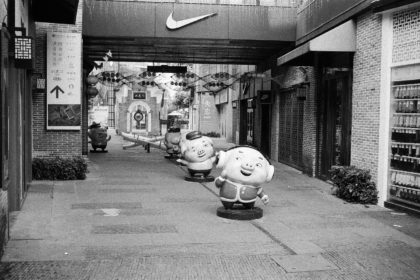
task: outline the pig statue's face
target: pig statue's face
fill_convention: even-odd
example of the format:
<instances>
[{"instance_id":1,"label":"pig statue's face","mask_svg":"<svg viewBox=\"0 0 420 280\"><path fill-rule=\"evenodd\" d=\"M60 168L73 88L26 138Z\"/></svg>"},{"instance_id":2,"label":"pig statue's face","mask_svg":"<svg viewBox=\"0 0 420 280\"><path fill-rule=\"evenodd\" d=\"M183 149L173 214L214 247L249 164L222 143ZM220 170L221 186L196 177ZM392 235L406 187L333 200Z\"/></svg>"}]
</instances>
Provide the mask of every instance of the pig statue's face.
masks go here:
<instances>
[{"instance_id":1,"label":"pig statue's face","mask_svg":"<svg viewBox=\"0 0 420 280\"><path fill-rule=\"evenodd\" d=\"M195 139L190 140L186 140L182 143L181 148L181 153L186 161L193 162L202 162L214 156L214 152L213 143L211 139L205 136L200 137Z\"/></svg>"},{"instance_id":2,"label":"pig statue's face","mask_svg":"<svg viewBox=\"0 0 420 280\"><path fill-rule=\"evenodd\" d=\"M221 175L223 177L233 182L249 185L258 186L266 182L271 181L274 173L274 168L260 152L252 148L246 147L237 147L227 151L219 151L219 159L217 167L223 169Z\"/></svg>"},{"instance_id":3,"label":"pig statue's face","mask_svg":"<svg viewBox=\"0 0 420 280\"><path fill-rule=\"evenodd\" d=\"M165 135L165 144L168 152L169 151L177 153L179 152L179 145L181 134L180 132L167 132Z\"/></svg>"}]
</instances>

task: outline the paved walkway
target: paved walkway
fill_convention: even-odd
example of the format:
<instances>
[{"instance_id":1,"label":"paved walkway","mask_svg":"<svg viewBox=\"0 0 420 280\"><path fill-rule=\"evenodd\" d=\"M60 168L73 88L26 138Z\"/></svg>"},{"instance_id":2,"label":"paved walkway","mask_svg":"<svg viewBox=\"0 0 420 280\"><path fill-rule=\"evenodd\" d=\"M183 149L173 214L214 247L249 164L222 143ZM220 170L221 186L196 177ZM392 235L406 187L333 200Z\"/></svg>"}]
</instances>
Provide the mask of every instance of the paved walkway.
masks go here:
<instances>
[{"instance_id":1,"label":"paved walkway","mask_svg":"<svg viewBox=\"0 0 420 280\"><path fill-rule=\"evenodd\" d=\"M420 279L420 222L416 218L379 207L348 204L329 194L330 185L305 175L284 165L276 164L275 179L264 187L270 198L270 204L264 207L260 201L256 205L264 209L264 218L252 221L235 221L216 217L216 209L221 206L214 183L201 184L184 181L185 169L164 158L165 151L152 148L149 154L141 147L123 150L121 137L114 136L108 147L109 153L90 154L88 179L81 181L36 181L30 189L22 211L12 214L10 237L0 267L0 279L178 279L398 279Z\"/></svg>"}]
</instances>

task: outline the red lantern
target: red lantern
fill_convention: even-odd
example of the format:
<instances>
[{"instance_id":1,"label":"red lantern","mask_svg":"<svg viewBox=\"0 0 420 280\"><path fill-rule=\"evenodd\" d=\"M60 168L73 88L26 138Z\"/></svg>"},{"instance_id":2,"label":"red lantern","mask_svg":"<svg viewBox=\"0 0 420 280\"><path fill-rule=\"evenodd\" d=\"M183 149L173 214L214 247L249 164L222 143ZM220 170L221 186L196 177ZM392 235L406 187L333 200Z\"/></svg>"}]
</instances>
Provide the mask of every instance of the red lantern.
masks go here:
<instances>
[{"instance_id":1,"label":"red lantern","mask_svg":"<svg viewBox=\"0 0 420 280\"><path fill-rule=\"evenodd\" d=\"M94 84L98 83L98 78L95 76L92 75L88 76L86 80L87 84L92 85L96 85Z\"/></svg>"},{"instance_id":2,"label":"red lantern","mask_svg":"<svg viewBox=\"0 0 420 280\"><path fill-rule=\"evenodd\" d=\"M86 93L88 97L88 98L92 98L96 96L99 92L97 88L92 86L89 86L86 91Z\"/></svg>"}]
</instances>

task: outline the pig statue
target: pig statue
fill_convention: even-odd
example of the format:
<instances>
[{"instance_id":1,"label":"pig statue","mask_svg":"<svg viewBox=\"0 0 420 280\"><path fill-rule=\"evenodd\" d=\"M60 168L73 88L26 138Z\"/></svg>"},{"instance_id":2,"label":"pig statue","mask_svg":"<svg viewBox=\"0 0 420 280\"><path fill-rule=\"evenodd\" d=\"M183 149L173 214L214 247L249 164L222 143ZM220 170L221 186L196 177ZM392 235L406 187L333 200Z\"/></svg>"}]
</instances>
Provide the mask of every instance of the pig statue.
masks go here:
<instances>
[{"instance_id":1,"label":"pig statue","mask_svg":"<svg viewBox=\"0 0 420 280\"><path fill-rule=\"evenodd\" d=\"M213 167L213 165L216 159L212 140L206 136L202 136L201 132L197 131L193 131L186 134L186 139L182 141L181 146L181 151L182 159L178 159L177 162L187 166L189 172L192 177L185 177L185 180L189 181L200 182L210 182L214 180L214 177L210 176L209 175Z\"/></svg>"},{"instance_id":2,"label":"pig statue","mask_svg":"<svg viewBox=\"0 0 420 280\"><path fill-rule=\"evenodd\" d=\"M221 216L219 212L227 211L233 209L239 211L259 209L262 217L262 210L254 205L258 196L265 205L269 200L268 195L264 193L261 184L271 181L274 173L274 168L263 154L254 148L249 146L237 146L225 151L219 151L218 156L217 168L222 168L221 175L215 181L216 187L220 189L220 199L224 207L221 207L222 210L218 209L218 215ZM235 204L242 204L242 208L234 207Z\"/></svg>"},{"instance_id":3,"label":"pig statue","mask_svg":"<svg viewBox=\"0 0 420 280\"><path fill-rule=\"evenodd\" d=\"M105 127L101 127L99 123L97 123L93 122L89 127L88 134L93 150L90 151L93 152L97 152L96 149L102 149L102 152L108 152L105 149L107 145L107 142L110 141L111 137L110 135L107 135L107 128Z\"/></svg>"},{"instance_id":4,"label":"pig statue","mask_svg":"<svg viewBox=\"0 0 420 280\"><path fill-rule=\"evenodd\" d=\"M166 151L168 155L164 157L170 159L173 158L177 157L180 153L180 147L179 147L181 135L180 128L169 128L166 134L165 133L164 143L166 147Z\"/></svg>"}]
</instances>

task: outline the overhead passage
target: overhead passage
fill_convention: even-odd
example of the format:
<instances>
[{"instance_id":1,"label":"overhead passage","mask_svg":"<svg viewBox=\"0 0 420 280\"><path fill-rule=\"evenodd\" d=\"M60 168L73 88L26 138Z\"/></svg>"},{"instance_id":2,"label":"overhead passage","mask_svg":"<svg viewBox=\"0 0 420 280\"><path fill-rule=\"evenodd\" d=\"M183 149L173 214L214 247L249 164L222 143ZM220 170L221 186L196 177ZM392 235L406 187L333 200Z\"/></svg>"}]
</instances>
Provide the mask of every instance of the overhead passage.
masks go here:
<instances>
[{"instance_id":1,"label":"overhead passage","mask_svg":"<svg viewBox=\"0 0 420 280\"><path fill-rule=\"evenodd\" d=\"M83 25L84 55L93 60L100 60L106 50L111 50L117 60L132 61L210 63L256 64L271 56L277 56L292 49L296 35L296 9L291 7L244 6L238 5L171 3L160 3L129 1L102 1L86 0L84 4Z\"/></svg>"}]
</instances>

